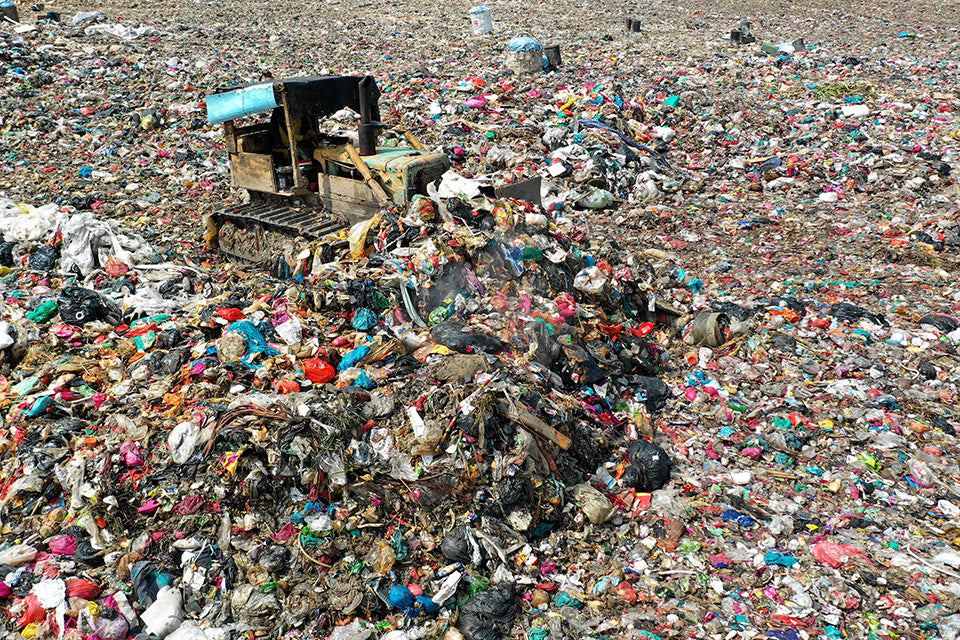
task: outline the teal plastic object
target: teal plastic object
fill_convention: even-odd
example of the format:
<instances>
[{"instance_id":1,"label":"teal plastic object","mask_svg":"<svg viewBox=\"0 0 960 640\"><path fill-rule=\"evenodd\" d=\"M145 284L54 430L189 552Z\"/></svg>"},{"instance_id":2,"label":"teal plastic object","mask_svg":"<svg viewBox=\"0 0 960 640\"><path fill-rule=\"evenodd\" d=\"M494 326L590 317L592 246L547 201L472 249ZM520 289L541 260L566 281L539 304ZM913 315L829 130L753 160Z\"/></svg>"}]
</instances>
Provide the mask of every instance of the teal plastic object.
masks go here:
<instances>
[{"instance_id":1,"label":"teal plastic object","mask_svg":"<svg viewBox=\"0 0 960 640\"><path fill-rule=\"evenodd\" d=\"M251 115L276 108L280 106L276 97L273 83L263 84L246 87L223 93L213 94L207 97L207 116L209 124L217 124L244 116Z\"/></svg>"}]
</instances>

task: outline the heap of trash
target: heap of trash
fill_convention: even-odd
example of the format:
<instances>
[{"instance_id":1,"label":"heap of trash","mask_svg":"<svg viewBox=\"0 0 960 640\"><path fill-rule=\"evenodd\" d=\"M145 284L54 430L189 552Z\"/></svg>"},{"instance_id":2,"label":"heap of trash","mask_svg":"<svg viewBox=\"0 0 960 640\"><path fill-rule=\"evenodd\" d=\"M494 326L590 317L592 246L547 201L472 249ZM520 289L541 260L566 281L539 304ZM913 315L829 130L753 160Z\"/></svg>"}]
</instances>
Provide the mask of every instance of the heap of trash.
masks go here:
<instances>
[{"instance_id":1,"label":"heap of trash","mask_svg":"<svg viewBox=\"0 0 960 640\"><path fill-rule=\"evenodd\" d=\"M89 639L560 640L566 638L955 638L960 632L960 503L956 408L960 327L957 116L952 31L946 19L898 6L904 26L877 17L863 4L829 14L809 6L774 15L763 6L635 5L608 9L560 2L534 13L519 3L437 9L324 4L324 21L304 21L318 8L148 4L76 12L4 2L0 27L0 236L0 608L7 637ZM278 77L373 74L379 86L384 145L397 146L409 130L450 168L403 206L394 204L262 266L230 261L204 240L205 218L251 199L232 185L224 128L206 121L206 100L214 90ZM359 114L343 108L324 124L353 128ZM508 189L531 180L536 192L523 199Z\"/></svg>"}]
</instances>

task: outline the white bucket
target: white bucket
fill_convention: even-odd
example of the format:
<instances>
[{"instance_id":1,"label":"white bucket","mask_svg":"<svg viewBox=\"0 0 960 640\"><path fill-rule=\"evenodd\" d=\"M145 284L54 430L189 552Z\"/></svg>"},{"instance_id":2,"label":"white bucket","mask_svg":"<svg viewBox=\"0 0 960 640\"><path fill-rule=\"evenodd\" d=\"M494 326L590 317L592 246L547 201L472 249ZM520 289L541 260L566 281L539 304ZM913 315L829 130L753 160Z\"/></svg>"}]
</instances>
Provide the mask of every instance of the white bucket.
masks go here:
<instances>
[{"instance_id":1,"label":"white bucket","mask_svg":"<svg viewBox=\"0 0 960 640\"><path fill-rule=\"evenodd\" d=\"M508 50L506 53L506 66L517 74L538 72L542 70L543 65L542 61L543 57L543 51L514 51Z\"/></svg>"},{"instance_id":2,"label":"white bucket","mask_svg":"<svg viewBox=\"0 0 960 640\"><path fill-rule=\"evenodd\" d=\"M489 34L493 32L492 13L490 9L484 6L475 6L468 11L471 19L473 35L480 35Z\"/></svg>"}]
</instances>

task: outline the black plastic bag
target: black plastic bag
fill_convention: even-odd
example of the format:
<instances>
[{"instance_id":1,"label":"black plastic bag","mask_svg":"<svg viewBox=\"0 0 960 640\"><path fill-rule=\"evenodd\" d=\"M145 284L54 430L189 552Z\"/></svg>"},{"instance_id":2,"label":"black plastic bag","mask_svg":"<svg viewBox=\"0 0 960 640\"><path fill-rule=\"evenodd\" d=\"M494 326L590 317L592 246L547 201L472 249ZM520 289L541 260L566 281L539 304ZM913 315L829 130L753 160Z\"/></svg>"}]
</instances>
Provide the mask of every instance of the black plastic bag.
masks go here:
<instances>
[{"instance_id":1,"label":"black plastic bag","mask_svg":"<svg viewBox=\"0 0 960 640\"><path fill-rule=\"evenodd\" d=\"M445 535L439 546L445 557L455 562L460 562L464 564L480 564L486 557L485 550L469 528L465 526L458 526Z\"/></svg>"},{"instance_id":2,"label":"black plastic bag","mask_svg":"<svg viewBox=\"0 0 960 640\"><path fill-rule=\"evenodd\" d=\"M69 287L63 290L59 302L59 312L62 322L73 325L83 325L89 322L102 320L114 325L118 324L121 314L118 308L110 301L95 291L78 287Z\"/></svg>"},{"instance_id":3,"label":"black plastic bag","mask_svg":"<svg viewBox=\"0 0 960 640\"><path fill-rule=\"evenodd\" d=\"M791 336L784 334L778 334L773 337L772 344L772 349L788 354L795 354L797 347L797 340Z\"/></svg>"},{"instance_id":4,"label":"black plastic bag","mask_svg":"<svg viewBox=\"0 0 960 640\"><path fill-rule=\"evenodd\" d=\"M525 331L529 344L534 348L534 359L541 364L549 368L554 365L562 352L562 349L555 339L546 323L536 321L528 323L525 327Z\"/></svg>"},{"instance_id":5,"label":"black plastic bag","mask_svg":"<svg viewBox=\"0 0 960 640\"><path fill-rule=\"evenodd\" d=\"M34 270L39 271L49 271L55 267L59 254L55 247L50 245L44 245L31 253L28 260L29 267Z\"/></svg>"},{"instance_id":6,"label":"black plastic bag","mask_svg":"<svg viewBox=\"0 0 960 640\"><path fill-rule=\"evenodd\" d=\"M159 375L168 376L179 371L180 367L187 361L188 354L185 350L181 349L172 351L162 356L159 361L152 364L151 368L154 373Z\"/></svg>"},{"instance_id":7,"label":"black plastic bag","mask_svg":"<svg viewBox=\"0 0 960 640\"><path fill-rule=\"evenodd\" d=\"M276 573L280 573L289 565L290 555L289 551L285 547L278 545L272 545L259 557L259 563L268 570Z\"/></svg>"},{"instance_id":8,"label":"black plastic bag","mask_svg":"<svg viewBox=\"0 0 960 640\"><path fill-rule=\"evenodd\" d=\"M919 322L920 325L929 325L935 327L942 332L949 333L957 329L960 325L954 318L941 314L930 314L923 317Z\"/></svg>"},{"instance_id":9,"label":"black plastic bag","mask_svg":"<svg viewBox=\"0 0 960 640\"><path fill-rule=\"evenodd\" d=\"M942 417L938 417L934 419L933 426L937 429L951 436L956 436L956 430L954 426L950 421Z\"/></svg>"},{"instance_id":10,"label":"black plastic bag","mask_svg":"<svg viewBox=\"0 0 960 640\"><path fill-rule=\"evenodd\" d=\"M104 561L101 553L94 548L88 540L79 540L76 545L75 551L73 557L76 560L91 567L95 567L103 565Z\"/></svg>"},{"instance_id":11,"label":"black plastic bag","mask_svg":"<svg viewBox=\"0 0 960 640\"><path fill-rule=\"evenodd\" d=\"M515 589L513 583L501 583L471 597L460 610L459 628L467 640L500 640L508 635L516 617Z\"/></svg>"},{"instance_id":12,"label":"black plastic bag","mask_svg":"<svg viewBox=\"0 0 960 640\"><path fill-rule=\"evenodd\" d=\"M714 311L724 313L731 317L743 322L748 320L755 315L760 309L759 307L751 308L746 308L731 302L713 302L710 306Z\"/></svg>"},{"instance_id":13,"label":"black plastic bag","mask_svg":"<svg viewBox=\"0 0 960 640\"><path fill-rule=\"evenodd\" d=\"M672 397L673 393L670 387L660 379L648 376L630 376L629 381L632 386L642 388L645 396L645 404L648 410L652 413L657 413L664 408L668 399Z\"/></svg>"},{"instance_id":14,"label":"black plastic bag","mask_svg":"<svg viewBox=\"0 0 960 640\"><path fill-rule=\"evenodd\" d=\"M14 266L13 259L13 252L18 242L0 242L0 266L12 267Z\"/></svg>"},{"instance_id":15,"label":"black plastic bag","mask_svg":"<svg viewBox=\"0 0 960 640\"><path fill-rule=\"evenodd\" d=\"M498 339L483 333L465 331L465 325L461 322L451 319L443 322L433 327L430 332L430 336L433 341L460 353L474 353L478 352L491 353L498 353L505 350L505 345Z\"/></svg>"},{"instance_id":16,"label":"black plastic bag","mask_svg":"<svg viewBox=\"0 0 960 640\"><path fill-rule=\"evenodd\" d=\"M630 445L627 452L631 464L625 471L621 479L624 484L645 493L660 489L669 482L672 463L664 450L659 446L644 440L639 440Z\"/></svg>"},{"instance_id":17,"label":"black plastic bag","mask_svg":"<svg viewBox=\"0 0 960 640\"><path fill-rule=\"evenodd\" d=\"M877 324L888 325L882 315L877 315L859 306L844 302L840 302L831 306L828 311L829 315L837 318L842 321L855 322L865 318Z\"/></svg>"},{"instance_id":18,"label":"black plastic bag","mask_svg":"<svg viewBox=\"0 0 960 640\"><path fill-rule=\"evenodd\" d=\"M96 195L89 194L91 195L79 195L72 197L69 204L79 211L92 209L92 205L97 201Z\"/></svg>"},{"instance_id":19,"label":"black plastic bag","mask_svg":"<svg viewBox=\"0 0 960 640\"><path fill-rule=\"evenodd\" d=\"M930 380L936 378L938 374L938 370L931 362L924 360L919 363L917 369L921 376L926 380Z\"/></svg>"}]
</instances>

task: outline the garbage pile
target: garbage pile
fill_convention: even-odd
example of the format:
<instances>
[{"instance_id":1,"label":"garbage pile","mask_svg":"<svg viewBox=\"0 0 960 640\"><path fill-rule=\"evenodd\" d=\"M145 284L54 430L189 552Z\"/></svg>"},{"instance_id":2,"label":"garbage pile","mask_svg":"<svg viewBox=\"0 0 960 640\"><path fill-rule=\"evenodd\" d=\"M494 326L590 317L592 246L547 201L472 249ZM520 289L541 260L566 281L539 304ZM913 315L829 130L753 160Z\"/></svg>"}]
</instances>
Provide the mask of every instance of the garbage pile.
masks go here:
<instances>
[{"instance_id":1,"label":"garbage pile","mask_svg":"<svg viewBox=\"0 0 960 640\"><path fill-rule=\"evenodd\" d=\"M10 638L241 638L423 639L957 637L960 632L956 411L960 298L953 281L957 268L956 111L949 25L900 7L903 29L859 7L825 17L814 7L771 16L764 7L645 4L585 17L579 5L449 8L435 15L405 2L391 8L325 3L328 21L297 33L308 7L294 4L246 14L244 6L147 4L77 13L24 6L0 28L4 108L0 114L0 285L4 300L0 329L0 606ZM243 199L230 185L221 131L204 120L204 95L219 86L310 73L375 73L380 86L382 119L450 157L452 169L407 207L386 209L288 260L282 273L230 262L203 245L203 216ZM542 203L490 196L487 188L540 177ZM564 48L561 64L539 64L556 42Z\"/></svg>"}]
</instances>

